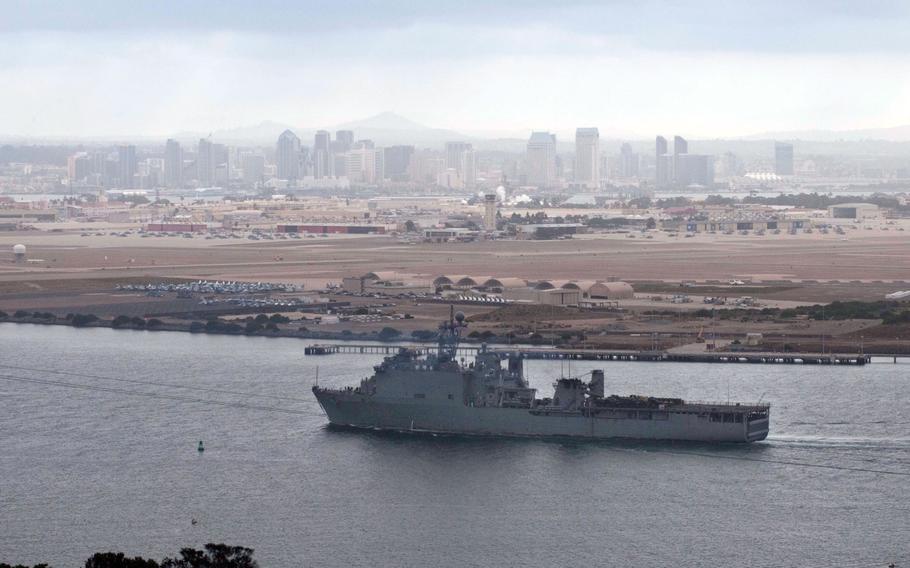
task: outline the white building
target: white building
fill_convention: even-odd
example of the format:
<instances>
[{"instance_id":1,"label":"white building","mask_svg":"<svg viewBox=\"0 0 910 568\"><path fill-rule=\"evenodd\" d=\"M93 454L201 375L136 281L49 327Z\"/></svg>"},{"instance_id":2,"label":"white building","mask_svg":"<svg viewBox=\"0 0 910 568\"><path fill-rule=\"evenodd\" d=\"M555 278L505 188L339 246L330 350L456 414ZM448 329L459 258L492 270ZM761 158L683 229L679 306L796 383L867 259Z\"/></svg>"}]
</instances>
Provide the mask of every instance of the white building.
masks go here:
<instances>
[{"instance_id":1,"label":"white building","mask_svg":"<svg viewBox=\"0 0 910 568\"><path fill-rule=\"evenodd\" d=\"M599 132L597 128L577 128L576 133L576 157L574 175L575 183L588 188L597 189L600 184L600 167Z\"/></svg>"},{"instance_id":2,"label":"white building","mask_svg":"<svg viewBox=\"0 0 910 568\"><path fill-rule=\"evenodd\" d=\"M379 183L383 180L384 176L383 161L383 150L374 148L369 145L363 144L356 147L347 153L346 164L347 178L352 183L374 184Z\"/></svg>"},{"instance_id":3,"label":"white building","mask_svg":"<svg viewBox=\"0 0 910 568\"><path fill-rule=\"evenodd\" d=\"M526 168L528 184L539 187L553 187L556 183L556 136L548 132L533 132L527 144Z\"/></svg>"}]
</instances>

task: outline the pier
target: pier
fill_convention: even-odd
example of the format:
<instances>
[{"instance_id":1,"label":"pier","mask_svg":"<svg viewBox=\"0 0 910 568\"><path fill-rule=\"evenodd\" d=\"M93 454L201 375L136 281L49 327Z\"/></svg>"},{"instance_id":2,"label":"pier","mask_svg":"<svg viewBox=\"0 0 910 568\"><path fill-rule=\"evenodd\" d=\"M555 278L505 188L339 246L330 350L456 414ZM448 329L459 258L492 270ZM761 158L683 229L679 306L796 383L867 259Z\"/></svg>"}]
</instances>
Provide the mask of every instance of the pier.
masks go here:
<instances>
[{"instance_id":1,"label":"pier","mask_svg":"<svg viewBox=\"0 0 910 568\"><path fill-rule=\"evenodd\" d=\"M532 359L663 362L766 364L845 365L857 366L870 363L872 356L865 354L741 352L674 353L664 351L601 350L593 349L570 349L494 346L488 346L489 350L500 354L504 357L516 355L526 359ZM305 355L360 354L374 354L391 355L406 347L423 355L436 350L436 346L431 344L406 345L402 344L367 344L334 343L307 346L304 350ZM458 345L458 355L474 356L481 346ZM886 355L877 357L893 358L896 364L899 357L907 356Z\"/></svg>"}]
</instances>

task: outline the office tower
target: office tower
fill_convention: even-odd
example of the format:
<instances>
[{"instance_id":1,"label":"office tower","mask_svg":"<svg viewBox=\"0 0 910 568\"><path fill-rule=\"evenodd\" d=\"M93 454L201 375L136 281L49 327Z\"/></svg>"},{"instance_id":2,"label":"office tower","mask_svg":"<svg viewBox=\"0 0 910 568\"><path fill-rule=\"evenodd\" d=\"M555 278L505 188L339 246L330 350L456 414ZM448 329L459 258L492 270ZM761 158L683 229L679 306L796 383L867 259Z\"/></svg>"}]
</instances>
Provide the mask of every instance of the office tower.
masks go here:
<instances>
[{"instance_id":1,"label":"office tower","mask_svg":"<svg viewBox=\"0 0 910 568\"><path fill-rule=\"evenodd\" d=\"M287 180L298 180L301 176L301 144L300 140L291 130L286 130L279 136L276 147L276 155L277 175L278 179Z\"/></svg>"},{"instance_id":2,"label":"office tower","mask_svg":"<svg viewBox=\"0 0 910 568\"><path fill-rule=\"evenodd\" d=\"M313 174L316 179L326 178L332 176L332 167L335 163L331 158L332 153L331 142L331 136L329 132L324 130L316 131L313 150Z\"/></svg>"},{"instance_id":3,"label":"office tower","mask_svg":"<svg viewBox=\"0 0 910 568\"><path fill-rule=\"evenodd\" d=\"M476 159L472 145L470 143L458 141L453 141L445 143L445 167L454 171L454 177L458 178L453 187L463 187L469 189L474 189L476 181L476 168L475 161Z\"/></svg>"},{"instance_id":4,"label":"office tower","mask_svg":"<svg viewBox=\"0 0 910 568\"><path fill-rule=\"evenodd\" d=\"M411 156L408 168L408 176L411 181L429 183L435 183L440 173L445 171L445 158L438 153L430 150L422 150L420 151L415 151Z\"/></svg>"},{"instance_id":5,"label":"office tower","mask_svg":"<svg viewBox=\"0 0 910 568\"><path fill-rule=\"evenodd\" d=\"M197 184L204 187L214 185L216 173L216 157L214 144L209 140L204 138L199 140L197 148L196 167L196 176Z\"/></svg>"},{"instance_id":6,"label":"office tower","mask_svg":"<svg viewBox=\"0 0 910 568\"><path fill-rule=\"evenodd\" d=\"M575 172L575 183L588 188L598 188L600 184L600 165L599 132L597 128L577 128L575 140L576 151Z\"/></svg>"},{"instance_id":7,"label":"office tower","mask_svg":"<svg viewBox=\"0 0 910 568\"><path fill-rule=\"evenodd\" d=\"M384 161L385 177L393 181L408 181L408 169L414 150L414 146L398 145L388 147L384 149Z\"/></svg>"},{"instance_id":8,"label":"office tower","mask_svg":"<svg viewBox=\"0 0 910 568\"><path fill-rule=\"evenodd\" d=\"M676 156L677 165L675 183L680 186L698 185L708 187L713 185L714 179L713 156L686 153Z\"/></svg>"},{"instance_id":9,"label":"office tower","mask_svg":"<svg viewBox=\"0 0 910 568\"><path fill-rule=\"evenodd\" d=\"M620 175L623 177L639 177L639 155L633 152L631 145L625 142L621 147L620 156Z\"/></svg>"},{"instance_id":10,"label":"office tower","mask_svg":"<svg viewBox=\"0 0 910 568\"><path fill-rule=\"evenodd\" d=\"M91 159L86 152L79 152L67 158L67 175L70 183L84 181L90 175L92 163Z\"/></svg>"},{"instance_id":11,"label":"office tower","mask_svg":"<svg viewBox=\"0 0 910 568\"><path fill-rule=\"evenodd\" d=\"M472 148L472 144L458 141L453 141L445 143L445 151L446 167L449 168L455 169L459 176L462 172L463 164L463 153Z\"/></svg>"},{"instance_id":12,"label":"office tower","mask_svg":"<svg viewBox=\"0 0 910 568\"><path fill-rule=\"evenodd\" d=\"M255 154L244 154L241 161L243 172L243 181L248 184L254 185L263 181L265 168L265 160L263 156Z\"/></svg>"},{"instance_id":13,"label":"office tower","mask_svg":"<svg viewBox=\"0 0 910 568\"><path fill-rule=\"evenodd\" d=\"M686 140L679 136L674 136L673 159L673 170L672 179L677 184L681 183L679 174L677 173L680 169L679 156L683 154L688 154L688 145Z\"/></svg>"},{"instance_id":14,"label":"office tower","mask_svg":"<svg viewBox=\"0 0 910 568\"><path fill-rule=\"evenodd\" d=\"M165 146L164 169L164 184L170 188L177 188L182 186L183 162L183 154L179 142L172 139L168 139Z\"/></svg>"},{"instance_id":15,"label":"office tower","mask_svg":"<svg viewBox=\"0 0 910 568\"><path fill-rule=\"evenodd\" d=\"M137 166L136 147L133 145L124 145L118 147L118 163L117 168L119 185L121 189L129 189L135 187L134 179L137 172Z\"/></svg>"},{"instance_id":16,"label":"office tower","mask_svg":"<svg viewBox=\"0 0 910 568\"><path fill-rule=\"evenodd\" d=\"M348 151L353 147L354 139L354 133L350 130L338 130L336 133L335 147L337 153L343 153Z\"/></svg>"},{"instance_id":17,"label":"office tower","mask_svg":"<svg viewBox=\"0 0 910 568\"><path fill-rule=\"evenodd\" d=\"M352 149L347 153L346 172L347 176L352 183L376 184L382 181L384 174L384 153L383 149L376 149L372 141L368 140L362 140L353 144Z\"/></svg>"},{"instance_id":18,"label":"office tower","mask_svg":"<svg viewBox=\"0 0 910 568\"><path fill-rule=\"evenodd\" d=\"M333 154L332 158L333 164L333 171L336 177L342 177L346 176L346 169L347 157L346 153L337 153Z\"/></svg>"},{"instance_id":19,"label":"office tower","mask_svg":"<svg viewBox=\"0 0 910 568\"><path fill-rule=\"evenodd\" d=\"M98 151L91 154L91 162L92 174L99 176L102 180L106 173L106 164L109 157L107 152L102 152Z\"/></svg>"},{"instance_id":20,"label":"office tower","mask_svg":"<svg viewBox=\"0 0 910 568\"><path fill-rule=\"evenodd\" d=\"M656 173L655 180L657 187L663 187L669 185L670 181L670 173L669 169L670 164L668 154L668 144L666 138L657 135L656 140L656 147L655 170Z\"/></svg>"},{"instance_id":21,"label":"office tower","mask_svg":"<svg viewBox=\"0 0 910 568\"><path fill-rule=\"evenodd\" d=\"M775 142L775 173L782 176L787 175L793 175L794 171L793 164L793 144L787 143Z\"/></svg>"},{"instance_id":22,"label":"office tower","mask_svg":"<svg viewBox=\"0 0 910 568\"><path fill-rule=\"evenodd\" d=\"M540 187L550 187L556 184L556 136L548 132L533 132L527 144L526 167L527 183Z\"/></svg>"},{"instance_id":23,"label":"office tower","mask_svg":"<svg viewBox=\"0 0 910 568\"><path fill-rule=\"evenodd\" d=\"M230 148L223 144L213 144L213 163L215 167L215 174L214 179L216 183L227 183L231 177L230 166Z\"/></svg>"},{"instance_id":24,"label":"office tower","mask_svg":"<svg viewBox=\"0 0 910 568\"><path fill-rule=\"evenodd\" d=\"M734 177L740 175L740 164L737 155L732 152L725 152L723 159L723 164L724 172L727 177Z\"/></svg>"},{"instance_id":25,"label":"office tower","mask_svg":"<svg viewBox=\"0 0 910 568\"><path fill-rule=\"evenodd\" d=\"M465 189L472 190L476 187L476 155L473 148L469 148L462 153L462 165L460 177L461 177L463 186Z\"/></svg>"}]
</instances>

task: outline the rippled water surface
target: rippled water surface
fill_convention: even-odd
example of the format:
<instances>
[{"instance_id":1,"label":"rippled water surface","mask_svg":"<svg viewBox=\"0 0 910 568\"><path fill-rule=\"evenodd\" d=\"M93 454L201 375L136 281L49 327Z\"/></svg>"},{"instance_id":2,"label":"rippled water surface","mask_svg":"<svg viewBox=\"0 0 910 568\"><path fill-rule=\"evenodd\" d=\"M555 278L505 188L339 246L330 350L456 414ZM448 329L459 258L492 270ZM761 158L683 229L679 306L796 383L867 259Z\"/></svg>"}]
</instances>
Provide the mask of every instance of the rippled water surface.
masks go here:
<instances>
[{"instance_id":1,"label":"rippled water surface","mask_svg":"<svg viewBox=\"0 0 910 568\"><path fill-rule=\"evenodd\" d=\"M773 434L763 443L747 446L549 441L375 434L329 429L309 390L318 369L320 384L351 385L368 374L380 355L303 357L304 341L0 324L0 562L49 562L57 567L80 566L92 552L110 549L159 558L183 547L219 541L253 547L262 566L747 566L877 566L910 561L910 477L881 472L910 472L910 365L879 364L858 368L631 363L530 362L530 382L548 396L555 376L603 367L610 391L713 400L771 401ZM205 453L196 452L197 441L205 440Z\"/></svg>"}]
</instances>

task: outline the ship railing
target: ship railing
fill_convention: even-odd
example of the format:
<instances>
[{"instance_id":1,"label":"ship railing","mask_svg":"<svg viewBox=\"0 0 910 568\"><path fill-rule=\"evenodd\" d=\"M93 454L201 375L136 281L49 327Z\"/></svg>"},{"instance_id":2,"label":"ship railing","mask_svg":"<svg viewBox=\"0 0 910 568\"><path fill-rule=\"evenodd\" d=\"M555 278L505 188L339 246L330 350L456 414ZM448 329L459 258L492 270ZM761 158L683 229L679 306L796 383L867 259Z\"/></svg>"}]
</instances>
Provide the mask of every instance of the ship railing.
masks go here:
<instances>
[{"instance_id":1,"label":"ship railing","mask_svg":"<svg viewBox=\"0 0 910 568\"><path fill-rule=\"evenodd\" d=\"M685 400L683 404L690 406L722 407L727 409L732 408L745 408L743 409L753 408L770 409L771 404L767 402L752 402L730 401L712 401L690 400Z\"/></svg>"}]
</instances>

